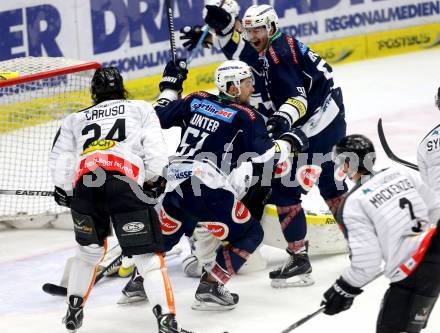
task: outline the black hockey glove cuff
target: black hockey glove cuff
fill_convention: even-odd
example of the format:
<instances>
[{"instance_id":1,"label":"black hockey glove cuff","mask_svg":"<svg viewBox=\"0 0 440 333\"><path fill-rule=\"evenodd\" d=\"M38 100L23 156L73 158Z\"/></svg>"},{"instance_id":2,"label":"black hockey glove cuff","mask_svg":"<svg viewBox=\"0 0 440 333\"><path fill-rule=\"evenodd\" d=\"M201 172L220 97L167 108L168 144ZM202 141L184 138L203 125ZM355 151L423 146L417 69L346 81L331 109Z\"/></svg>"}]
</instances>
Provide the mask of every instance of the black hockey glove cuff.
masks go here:
<instances>
[{"instance_id":1,"label":"black hockey glove cuff","mask_svg":"<svg viewBox=\"0 0 440 333\"><path fill-rule=\"evenodd\" d=\"M59 187L55 186L54 193L54 199L57 204L61 206L70 208L71 204L72 196L69 196L66 191Z\"/></svg>"},{"instance_id":2,"label":"black hockey glove cuff","mask_svg":"<svg viewBox=\"0 0 440 333\"><path fill-rule=\"evenodd\" d=\"M229 34L234 30L235 22L235 18L232 17L232 15L222 8L212 5L206 5L207 13L205 19L206 24L211 28L215 30L216 34L221 36L225 36Z\"/></svg>"},{"instance_id":3,"label":"black hockey glove cuff","mask_svg":"<svg viewBox=\"0 0 440 333\"><path fill-rule=\"evenodd\" d=\"M187 69L186 59L177 59L175 64L173 61L169 61L164 69L163 76L159 84L159 88L161 92L166 89L170 89L176 91L180 94L183 90L182 86L187 77L188 70Z\"/></svg>"},{"instance_id":4,"label":"black hockey glove cuff","mask_svg":"<svg viewBox=\"0 0 440 333\"><path fill-rule=\"evenodd\" d=\"M291 152L303 152L308 149L309 145L309 141L308 138L304 132L299 128L293 128L291 130L280 135L279 140L283 140L289 142L291 146Z\"/></svg>"},{"instance_id":5,"label":"black hockey glove cuff","mask_svg":"<svg viewBox=\"0 0 440 333\"><path fill-rule=\"evenodd\" d=\"M349 284L341 277L336 280L332 287L327 290L324 294L324 301L320 304L325 306L324 314L333 315L349 309L352 306L354 298L355 297L363 292L362 288L354 287Z\"/></svg>"},{"instance_id":6,"label":"black hockey glove cuff","mask_svg":"<svg viewBox=\"0 0 440 333\"><path fill-rule=\"evenodd\" d=\"M274 139L278 139L282 133L289 132L292 125L291 117L286 113L281 111L277 111L270 117L269 118L267 122L267 130L272 138Z\"/></svg>"},{"instance_id":7,"label":"black hockey glove cuff","mask_svg":"<svg viewBox=\"0 0 440 333\"><path fill-rule=\"evenodd\" d=\"M143 187L143 191L149 198L156 199L160 197L165 190L166 185L166 181L167 182L165 178L161 176L159 176L157 180L153 182L152 181L148 181L144 182Z\"/></svg>"},{"instance_id":8,"label":"black hockey glove cuff","mask_svg":"<svg viewBox=\"0 0 440 333\"><path fill-rule=\"evenodd\" d=\"M203 33L201 25L197 25L193 27L189 26L186 26L180 29L181 34L180 39L186 41L182 44L188 51L192 51L196 46L199 40ZM202 42L201 46L205 48L209 48L213 45L211 40L212 36L208 33L205 38Z\"/></svg>"}]
</instances>

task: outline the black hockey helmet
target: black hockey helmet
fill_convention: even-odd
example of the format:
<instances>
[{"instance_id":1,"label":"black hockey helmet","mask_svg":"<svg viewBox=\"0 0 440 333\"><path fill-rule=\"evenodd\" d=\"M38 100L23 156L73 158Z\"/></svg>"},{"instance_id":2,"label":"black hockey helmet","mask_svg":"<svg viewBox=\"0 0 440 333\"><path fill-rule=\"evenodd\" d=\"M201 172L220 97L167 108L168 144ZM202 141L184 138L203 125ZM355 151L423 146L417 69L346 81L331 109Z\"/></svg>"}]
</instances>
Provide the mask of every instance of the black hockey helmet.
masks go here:
<instances>
[{"instance_id":1,"label":"black hockey helmet","mask_svg":"<svg viewBox=\"0 0 440 333\"><path fill-rule=\"evenodd\" d=\"M435 99L435 103L439 110L440 110L440 88L439 86Z\"/></svg>"},{"instance_id":2,"label":"black hockey helmet","mask_svg":"<svg viewBox=\"0 0 440 333\"><path fill-rule=\"evenodd\" d=\"M124 87L123 79L117 67L103 67L96 70L92 79L91 84L91 90L92 98L95 103L99 103L106 100L115 99L127 99L127 93Z\"/></svg>"},{"instance_id":3,"label":"black hockey helmet","mask_svg":"<svg viewBox=\"0 0 440 333\"><path fill-rule=\"evenodd\" d=\"M337 144L333 147L332 158L336 165L340 166L345 163L349 163L349 170L352 174L356 172L365 173L371 172L376 159L376 153L372 141L363 135L357 134L353 134L345 137Z\"/></svg>"}]
</instances>

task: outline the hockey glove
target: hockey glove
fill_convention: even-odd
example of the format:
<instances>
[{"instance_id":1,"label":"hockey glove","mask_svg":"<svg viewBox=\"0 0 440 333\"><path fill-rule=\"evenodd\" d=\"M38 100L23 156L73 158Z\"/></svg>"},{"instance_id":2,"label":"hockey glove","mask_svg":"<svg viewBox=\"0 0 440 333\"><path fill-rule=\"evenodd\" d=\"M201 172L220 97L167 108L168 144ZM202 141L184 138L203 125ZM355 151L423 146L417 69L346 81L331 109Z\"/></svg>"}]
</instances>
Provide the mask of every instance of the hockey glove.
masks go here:
<instances>
[{"instance_id":1,"label":"hockey glove","mask_svg":"<svg viewBox=\"0 0 440 333\"><path fill-rule=\"evenodd\" d=\"M205 19L206 24L211 28L215 30L216 34L221 36L225 36L229 34L234 30L235 22L235 18L229 13L224 9L217 6L211 5L206 5L205 7L207 11Z\"/></svg>"},{"instance_id":2,"label":"hockey glove","mask_svg":"<svg viewBox=\"0 0 440 333\"><path fill-rule=\"evenodd\" d=\"M59 187L55 186L54 195L54 199L57 204L61 206L70 208L71 204L71 201L72 197L67 194L66 191Z\"/></svg>"},{"instance_id":3,"label":"hockey glove","mask_svg":"<svg viewBox=\"0 0 440 333\"><path fill-rule=\"evenodd\" d=\"M192 27L190 26L186 26L180 29L181 34L180 39L182 40L186 40L183 44L183 45L188 51L192 51L196 46L199 40L203 33L201 25L197 25ZM205 48L209 48L213 45L212 41L212 37L208 32L208 34L204 40L203 40L201 45Z\"/></svg>"},{"instance_id":4,"label":"hockey glove","mask_svg":"<svg viewBox=\"0 0 440 333\"><path fill-rule=\"evenodd\" d=\"M343 311L347 310L351 307L353 303L354 297L362 293L364 291L360 288L354 287L349 284L341 277L336 280L332 287L327 290L324 294L324 301L320 304L325 306L324 313L330 315L334 315Z\"/></svg>"},{"instance_id":5,"label":"hockey glove","mask_svg":"<svg viewBox=\"0 0 440 333\"><path fill-rule=\"evenodd\" d=\"M159 176L157 180L153 182L151 181L146 181L143 186L143 192L150 198L155 199L159 198L162 193L164 193L166 185L166 179L161 176Z\"/></svg>"},{"instance_id":6,"label":"hockey glove","mask_svg":"<svg viewBox=\"0 0 440 333\"><path fill-rule=\"evenodd\" d=\"M289 131L282 134L279 138L279 140L283 140L289 142L291 146L291 152L303 152L308 149L309 145L309 141L305 133L299 128L294 128Z\"/></svg>"},{"instance_id":7,"label":"hockey glove","mask_svg":"<svg viewBox=\"0 0 440 333\"><path fill-rule=\"evenodd\" d=\"M280 135L289 131L292 125L292 121L290 116L286 113L281 111L277 111L273 113L273 115L268 119L267 124L267 130L272 138L277 140L280 136Z\"/></svg>"},{"instance_id":8,"label":"hockey glove","mask_svg":"<svg viewBox=\"0 0 440 333\"><path fill-rule=\"evenodd\" d=\"M163 76L159 84L159 88L161 92L166 89L170 89L176 91L179 95L183 90L183 82L186 80L188 71L187 68L186 59L177 59L175 64L173 61L169 61L164 69Z\"/></svg>"}]
</instances>

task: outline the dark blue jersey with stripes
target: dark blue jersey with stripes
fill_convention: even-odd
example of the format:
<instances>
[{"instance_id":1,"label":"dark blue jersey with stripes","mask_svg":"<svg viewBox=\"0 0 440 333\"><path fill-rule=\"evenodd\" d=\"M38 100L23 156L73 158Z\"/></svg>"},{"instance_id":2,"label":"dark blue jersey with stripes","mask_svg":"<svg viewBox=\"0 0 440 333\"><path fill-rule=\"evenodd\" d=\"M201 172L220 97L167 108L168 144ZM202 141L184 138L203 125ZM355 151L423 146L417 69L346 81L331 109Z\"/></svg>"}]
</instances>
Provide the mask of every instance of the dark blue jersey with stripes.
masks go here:
<instances>
[{"instance_id":1,"label":"dark blue jersey with stripes","mask_svg":"<svg viewBox=\"0 0 440 333\"><path fill-rule=\"evenodd\" d=\"M289 98L304 97L307 101L307 108L306 113L302 118L297 121L296 125L300 125L306 122L315 112L319 108L323 106L334 85L332 75L332 69L319 55L312 51L309 47L293 37L280 32L277 32L271 39L269 46L265 51L261 53L264 58L268 84L267 87L272 101L276 109L279 109L282 104L289 103Z\"/></svg>"},{"instance_id":2,"label":"dark blue jersey with stripes","mask_svg":"<svg viewBox=\"0 0 440 333\"><path fill-rule=\"evenodd\" d=\"M224 169L225 163L232 167L251 158L262 155L274 146L274 142L268 135L263 118L251 107L205 92L198 92L189 95L182 99L165 103L160 103L155 106L162 128L166 129L177 126L182 128L181 141L177 150L177 155L186 159L208 159L220 168Z\"/></svg>"},{"instance_id":3,"label":"dark blue jersey with stripes","mask_svg":"<svg viewBox=\"0 0 440 333\"><path fill-rule=\"evenodd\" d=\"M278 32L272 37L268 48L259 54L248 42L239 37L234 38L235 32L229 41L222 49L226 57L230 59L236 57L245 62L254 69L255 77L255 93L260 95L264 103L271 99L274 109L267 110L263 108L257 108L259 112L266 116L270 115L274 110L278 110L283 103L289 103L289 99L301 96L307 100L307 110L305 115L297 121L295 125L302 125L310 118L319 107L325 104L326 99L333 87L332 68L317 54L304 44L294 37ZM258 73L264 74L259 77Z\"/></svg>"}]
</instances>

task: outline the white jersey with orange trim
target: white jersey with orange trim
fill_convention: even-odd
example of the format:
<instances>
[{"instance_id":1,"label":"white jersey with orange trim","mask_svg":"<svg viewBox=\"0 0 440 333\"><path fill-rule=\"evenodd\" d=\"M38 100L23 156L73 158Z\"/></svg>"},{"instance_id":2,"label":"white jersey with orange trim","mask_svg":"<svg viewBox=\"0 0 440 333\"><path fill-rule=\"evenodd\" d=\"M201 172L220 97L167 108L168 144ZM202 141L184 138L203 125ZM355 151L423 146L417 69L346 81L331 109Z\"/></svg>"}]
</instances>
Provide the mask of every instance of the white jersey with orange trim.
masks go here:
<instances>
[{"instance_id":1,"label":"white jersey with orange trim","mask_svg":"<svg viewBox=\"0 0 440 333\"><path fill-rule=\"evenodd\" d=\"M49 166L53 180L56 186L69 190L72 186L82 175L99 167L111 171L118 171L136 181L141 185L147 180L163 174L163 168L168 164L167 148L157 116L151 104L140 100L109 100L69 115L63 121L55 139L49 158Z\"/></svg>"},{"instance_id":2,"label":"white jersey with orange trim","mask_svg":"<svg viewBox=\"0 0 440 333\"><path fill-rule=\"evenodd\" d=\"M440 125L438 125L427 134L420 144L418 148L417 154L418 164L420 171L421 176L424 181L439 195L440 195Z\"/></svg>"},{"instance_id":3,"label":"white jersey with orange trim","mask_svg":"<svg viewBox=\"0 0 440 333\"><path fill-rule=\"evenodd\" d=\"M358 182L348 195L338 213L338 220L348 240L351 256L351 264L341 276L352 286L361 287L373 279L382 269L382 261L385 261L384 274L393 282L400 281L410 274L421 260L435 231L435 226L440 216L440 200L437 196L418 176L397 168L389 168L368 176L364 176L362 181Z\"/></svg>"}]
</instances>

